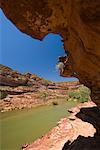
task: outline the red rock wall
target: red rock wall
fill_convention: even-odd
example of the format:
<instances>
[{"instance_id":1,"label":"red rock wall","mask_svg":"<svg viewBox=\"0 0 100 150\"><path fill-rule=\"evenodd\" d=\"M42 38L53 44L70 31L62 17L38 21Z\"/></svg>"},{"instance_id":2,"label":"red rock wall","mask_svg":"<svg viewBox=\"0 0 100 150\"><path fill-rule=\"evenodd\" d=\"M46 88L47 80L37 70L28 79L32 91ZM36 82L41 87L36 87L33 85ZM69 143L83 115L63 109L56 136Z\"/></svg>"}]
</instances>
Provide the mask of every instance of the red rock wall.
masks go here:
<instances>
[{"instance_id":1,"label":"red rock wall","mask_svg":"<svg viewBox=\"0 0 100 150\"><path fill-rule=\"evenodd\" d=\"M1 7L7 17L23 32L35 38L42 39L43 39L43 37L49 33L60 33L63 38L64 44L65 52L69 51L69 56L68 61L66 61L65 67L63 73L62 71L62 76L74 76L74 73L79 78L80 82L91 88L92 92L91 97L92 95L92 99L99 107L100 105L100 51L100 0L37 0L10 0L4 1L6 0L1 0Z\"/></svg>"}]
</instances>

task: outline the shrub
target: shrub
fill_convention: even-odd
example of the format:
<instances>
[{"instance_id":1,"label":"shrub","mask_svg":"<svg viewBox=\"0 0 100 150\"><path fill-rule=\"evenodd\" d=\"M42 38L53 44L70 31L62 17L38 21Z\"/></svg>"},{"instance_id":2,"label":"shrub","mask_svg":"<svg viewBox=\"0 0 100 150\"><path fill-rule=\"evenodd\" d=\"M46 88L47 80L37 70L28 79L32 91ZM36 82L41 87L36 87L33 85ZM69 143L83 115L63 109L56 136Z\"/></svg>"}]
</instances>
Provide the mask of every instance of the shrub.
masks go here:
<instances>
[{"instance_id":1,"label":"shrub","mask_svg":"<svg viewBox=\"0 0 100 150\"><path fill-rule=\"evenodd\" d=\"M8 94L6 93L8 92L0 91L0 99L2 99L6 98Z\"/></svg>"},{"instance_id":2,"label":"shrub","mask_svg":"<svg viewBox=\"0 0 100 150\"><path fill-rule=\"evenodd\" d=\"M44 99L45 100L48 96L49 95L45 92L39 92L39 98Z\"/></svg>"},{"instance_id":3,"label":"shrub","mask_svg":"<svg viewBox=\"0 0 100 150\"><path fill-rule=\"evenodd\" d=\"M80 93L78 92L70 92L69 95L70 99L71 98L79 99L80 97Z\"/></svg>"},{"instance_id":4,"label":"shrub","mask_svg":"<svg viewBox=\"0 0 100 150\"><path fill-rule=\"evenodd\" d=\"M58 102L54 101L51 103L54 105L58 105Z\"/></svg>"},{"instance_id":5,"label":"shrub","mask_svg":"<svg viewBox=\"0 0 100 150\"><path fill-rule=\"evenodd\" d=\"M83 86L79 88L79 91L81 95L81 97L88 98L89 97L91 93L90 89L84 86Z\"/></svg>"},{"instance_id":6,"label":"shrub","mask_svg":"<svg viewBox=\"0 0 100 150\"><path fill-rule=\"evenodd\" d=\"M80 87L77 91L71 92L69 92L69 98L75 100L73 99L77 99L79 102L83 103L88 101L89 99L90 93L91 93L89 88L88 88L84 86Z\"/></svg>"},{"instance_id":7,"label":"shrub","mask_svg":"<svg viewBox=\"0 0 100 150\"><path fill-rule=\"evenodd\" d=\"M84 102L88 102L88 98L81 97L79 100L79 102L84 103Z\"/></svg>"}]
</instances>

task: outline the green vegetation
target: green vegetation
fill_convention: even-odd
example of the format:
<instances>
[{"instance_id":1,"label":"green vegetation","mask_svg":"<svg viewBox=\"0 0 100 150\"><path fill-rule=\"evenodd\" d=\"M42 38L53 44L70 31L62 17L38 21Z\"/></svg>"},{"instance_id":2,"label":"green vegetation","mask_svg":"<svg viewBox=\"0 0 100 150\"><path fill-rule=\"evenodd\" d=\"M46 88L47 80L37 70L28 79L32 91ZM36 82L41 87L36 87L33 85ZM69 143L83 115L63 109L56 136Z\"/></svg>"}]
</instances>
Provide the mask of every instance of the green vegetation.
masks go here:
<instances>
[{"instance_id":1,"label":"green vegetation","mask_svg":"<svg viewBox=\"0 0 100 150\"><path fill-rule=\"evenodd\" d=\"M80 92L74 91L76 92L69 92L69 97L75 99L79 99L81 95L80 96Z\"/></svg>"},{"instance_id":2,"label":"green vegetation","mask_svg":"<svg viewBox=\"0 0 100 150\"><path fill-rule=\"evenodd\" d=\"M46 100L48 96L49 95L45 92L39 92L39 98Z\"/></svg>"},{"instance_id":3,"label":"green vegetation","mask_svg":"<svg viewBox=\"0 0 100 150\"><path fill-rule=\"evenodd\" d=\"M2 99L6 98L8 94L6 93L8 92L0 91L0 99Z\"/></svg>"},{"instance_id":4,"label":"green vegetation","mask_svg":"<svg viewBox=\"0 0 100 150\"><path fill-rule=\"evenodd\" d=\"M69 97L71 100L75 100L76 98L79 102L83 103L88 101L89 99L90 93L91 93L89 88L88 88L84 86L83 86L81 87L76 91L70 92L69 93Z\"/></svg>"},{"instance_id":5,"label":"green vegetation","mask_svg":"<svg viewBox=\"0 0 100 150\"><path fill-rule=\"evenodd\" d=\"M91 93L90 89L84 86L83 86L79 88L79 90L81 94L82 97L88 98L89 97Z\"/></svg>"}]
</instances>

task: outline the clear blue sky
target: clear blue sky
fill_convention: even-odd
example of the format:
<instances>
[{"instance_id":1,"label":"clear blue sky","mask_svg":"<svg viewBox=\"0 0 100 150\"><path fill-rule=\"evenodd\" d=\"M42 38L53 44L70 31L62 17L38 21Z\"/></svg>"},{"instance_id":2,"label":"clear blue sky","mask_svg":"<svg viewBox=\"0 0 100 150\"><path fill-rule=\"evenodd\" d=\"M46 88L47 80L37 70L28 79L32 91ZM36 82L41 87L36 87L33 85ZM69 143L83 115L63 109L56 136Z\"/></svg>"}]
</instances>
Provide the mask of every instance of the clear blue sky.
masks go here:
<instances>
[{"instance_id":1,"label":"clear blue sky","mask_svg":"<svg viewBox=\"0 0 100 150\"><path fill-rule=\"evenodd\" d=\"M56 66L57 62L59 56L63 56L64 55L63 44L61 41L61 37L58 35L50 34L45 37L42 42L38 40L34 39L27 35L21 32L6 18L1 10L0 11L0 52L1 56L0 63L7 66L11 67L11 68L20 72L23 73L29 72L37 75L46 79L53 81L58 81L56 82L65 81L72 81L76 79L74 78L64 78L59 76L59 72L56 70Z\"/></svg>"}]
</instances>

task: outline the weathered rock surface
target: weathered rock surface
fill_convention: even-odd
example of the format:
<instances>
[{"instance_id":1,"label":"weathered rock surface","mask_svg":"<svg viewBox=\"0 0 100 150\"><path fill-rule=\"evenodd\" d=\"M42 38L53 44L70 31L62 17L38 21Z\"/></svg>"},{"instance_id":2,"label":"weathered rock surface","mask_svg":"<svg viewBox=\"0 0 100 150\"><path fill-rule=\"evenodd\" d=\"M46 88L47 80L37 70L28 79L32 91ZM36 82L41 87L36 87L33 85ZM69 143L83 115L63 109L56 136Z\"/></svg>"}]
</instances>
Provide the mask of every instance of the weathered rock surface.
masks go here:
<instances>
[{"instance_id":1,"label":"weathered rock surface","mask_svg":"<svg viewBox=\"0 0 100 150\"><path fill-rule=\"evenodd\" d=\"M26 147L23 146L23 149L26 150L65 150L99 150L100 142L100 132L98 132L98 128L100 128L100 112L96 106L93 102L90 102L82 104L70 110L72 113L69 119L65 118L61 119L58 123L58 125L54 128L47 134L34 142L34 143L29 145L25 145ZM72 121L71 117L74 116L74 118ZM97 114L97 118L96 119L95 113ZM98 120L98 122L95 121Z\"/></svg>"},{"instance_id":2,"label":"weathered rock surface","mask_svg":"<svg viewBox=\"0 0 100 150\"><path fill-rule=\"evenodd\" d=\"M0 111L3 112L15 110L20 110L26 108L31 108L43 105L45 105L47 101L46 101L40 97L39 98L39 94L37 93L32 92L30 93L26 93L18 95L10 95L3 100L0 101ZM51 102L52 104L52 101L48 101Z\"/></svg>"},{"instance_id":3,"label":"weathered rock surface","mask_svg":"<svg viewBox=\"0 0 100 150\"><path fill-rule=\"evenodd\" d=\"M100 43L100 0L37 0L10 0L4 1L6 0L1 0L0 6L5 14L16 26L19 29L23 32L33 37L41 40L46 35L51 32L59 34L63 37L65 53L69 52L68 57L64 61L65 66L60 75L67 77L68 76L73 76L77 77L80 81L82 83L89 87L92 91L91 96L93 101L100 107ZM60 150L63 146L63 150L81 150L81 149L85 150L89 149L94 150L100 150L100 111L98 108L88 109L89 108L82 110L79 116L82 120L89 122L89 123L82 122L81 120L77 118L73 121L71 119L72 124L75 123L75 130L72 128L67 130L67 121L62 128L58 129L54 129L55 134L49 134L41 139L37 141L32 145L29 146L25 149L29 149L40 150L40 149L47 150ZM76 131L76 137L78 136L77 140L71 143L69 142L64 145L65 142L73 138L68 137L66 131L73 136L73 132ZM61 132L59 141L59 132L55 131L56 130L62 131ZM42 149L41 146L45 146ZM82 131L82 126L84 128ZM93 138L93 133L95 133ZM56 138L56 140L53 139ZM64 128L64 133L63 131ZM77 133L78 130L78 135Z\"/></svg>"},{"instance_id":4,"label":"weathered rock surface","mask_svg":"<svg viewBox=\"0 0 100 150\"><path fill-rule=\"evenodd\" d=\"M63 82L57 83L46 80L37 76L37 75L29 73L23 74L22 74L17 71L15 71L10 68L0 64L0 91L8 91L10 94L10 91L13 95L14 91L16 93L18 92L19 93L23 92L21 93L36 91L39 89L45 89L62 90L78 88L80 85L80 83L78 81L74 82Z\"/></svg>"},{"instance_id":5,"label":"weathered rock surface","mask_svg":"<svg viewBox=\"0 0 100 150\"><path fill-rule=\"evenodd\" d=\"M10 68L0 64L0 85L9 86L14 87L22 85L22 86L27 85L28 80L25 76L21 74L16 71L14 71Z\"/></svg>"},{"instance_id":6,"label":"weathered rock surface","mask_svg":"<svg viewBox=\"0 0 100 150\"><path fill-rule=\"evenodd\" d=\"M0 71L1 75L0 84L0 98L4 100L0 100L0 111L3 112L17 109L30 108L35 107L40 105L51 104L55 101L55 102L60 100L61 101L63 100L61 99L66 99L68 96L68 92L72 90L76 90L81 86L79 82L69 82L57 83L46 80L37 76L33 74L28 73L26 74L22 74L12 70L11 68L1 65L0 66Z\"/></svg>"},{"instance_id":7,"label":"weathered rock surface","mask_svg":"<svg viewBox=\"0 0 100 150\"><path fill-rule=\"evenodd\" d=\"M65 63L65 67L62 73L60 74L63 76L75 76L79 78L80 82L91 88L92 92L91 97L92 95L92 99L99 107L100 105L100 51L100 0L37 0L6 0L8 1L1 0L1 4L0 5L3 11L8 18L9 19L23 32L35 38L39 39L43 39L43 37L49 33L58 33L63 37L65 52L69 51L69 54L68 59Z\"/></svg>"}]
</instances>

